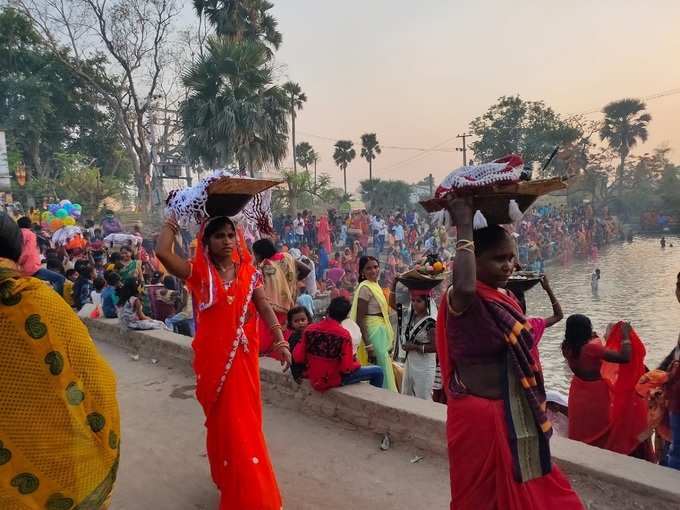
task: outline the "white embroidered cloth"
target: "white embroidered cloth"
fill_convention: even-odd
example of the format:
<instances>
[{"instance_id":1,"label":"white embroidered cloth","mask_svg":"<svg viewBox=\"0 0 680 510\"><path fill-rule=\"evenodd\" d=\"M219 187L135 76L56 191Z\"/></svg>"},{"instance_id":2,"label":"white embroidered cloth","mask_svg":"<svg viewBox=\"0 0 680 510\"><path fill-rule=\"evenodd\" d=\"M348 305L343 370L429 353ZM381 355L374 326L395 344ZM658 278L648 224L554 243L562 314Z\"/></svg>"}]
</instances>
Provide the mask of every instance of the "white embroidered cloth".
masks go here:
<instances>
[{"instance_id":1,"label":"white embroidered cloth","mask_svg":"<svg viewBox=\"0 0 680 510\"><path fill-rule=\"evenodd\" d=\"M460 167L449 174L438 187L435 193L435 198L442 198L453 189L476 188L506 182L515 182L519 181L524 165L523 159L518 155L512 154L499 159L492 162L479 165L471 165Z\"/></svg>"}]
</instances>

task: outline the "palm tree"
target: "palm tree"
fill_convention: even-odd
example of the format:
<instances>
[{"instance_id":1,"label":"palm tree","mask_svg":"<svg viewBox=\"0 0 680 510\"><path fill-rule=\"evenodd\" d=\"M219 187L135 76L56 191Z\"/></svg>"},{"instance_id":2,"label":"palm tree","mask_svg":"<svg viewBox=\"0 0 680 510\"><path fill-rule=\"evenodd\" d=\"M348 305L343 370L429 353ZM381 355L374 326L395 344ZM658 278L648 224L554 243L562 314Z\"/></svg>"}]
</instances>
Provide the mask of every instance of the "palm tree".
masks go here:
<instances>
[{"instance_id":1,"label":"palm tree","mask_svg":"<svg viewBox=\"0 0 680 510\"><path fill-rule=\"evenodd\" d=\"M194 63L183 77L184 84L188 91L188 96L180 107L188 157L193 161L201 161L212 166L236 163L242 172L248 171L254 176L255 169L267 164L279 165L286 155L288 135L287 110L287 100L285 92L273 83L273 70L266 48L260 43L249 41L234 43L222 37L209 38L206 54Z\"/></svg>"},{"instance_id":2,"label":"palm tree","mask_svg":"<svg viewBox=\"0 0 680 510\"><path fill-rule=\"evenodd\" d=\"M344 181L344 190L346 196L347 194L346 168L356 156L356 152L353 146L353 142L349 140L340 140L334 145L335 149L333 154L333 158L337 166L343 171Z\"/></svg>"},{"instance_id":3,"label":"palm tree","mask_svg":"<svg viewBox=\"0 0 680 510\"><path fill-rule=\"evenodd\" d=\"M381 154L381 149L375 133L366 133L361 136L362 149L361 150L361 157L367 160L369 164L369 180L372 181L372 162L376 157L377 154Z\"/></svg>"},{"instance_id":4,"label":"palm tree","mask_svg":"<svg viewBox=\"0 0 680 510\"><path fill-rule=\"evenodd\" d=\"M288 97L292 126L292 138L293 156L294 172L297 173L297 162L295 150L296 150L295 133L296 110L300 110L303 108L303 104L307 101L307 96L303 93L299 84L289 81L282 86Z\"/></svg>"},{"instance_id":5,"label":"palm tree","mask_svg":"<svg viewBox=\"0 0 680 510\"><path fill-rule=\"evenodd\" d=\"M620 163L617 174L619 197L623 190L623 181L626 159L632 147L636 145L638 141L646 141L648 137L647 125L651 120L651 115L645 111L647 105L639 99L628 98L609 103L603 109L604 119L599 133L602 140L607 142L609 146L620 155Z\"/></svg>"},{"instance_id":6,"label":"palm tree","mask_svg":"<svg viewBox=\"0 0 680 510\"><path fill-rule=\"evenodd\" d=\"M312 154L314 151L312 146L307 142L302 142L296 145L295 151L297 162L308 171L308 166L313 163Z\"/></svg>"},{"instance_id":7,"label":"palm tree","mask_svg":"<svg viewBox=\"0 0 680 510\"><path fill-rule=\"evenodd\" d=\"M282 35L277 29L278 22L269 12L273 7L272 3L266 0L193 0L194 9L199 17L204 15L215 29L215 34L232 42L240 42L245 41L258 42L266 47L270 58L273 56L273 52L278 49L282 41Z\"/></svg>"}]
</instances>

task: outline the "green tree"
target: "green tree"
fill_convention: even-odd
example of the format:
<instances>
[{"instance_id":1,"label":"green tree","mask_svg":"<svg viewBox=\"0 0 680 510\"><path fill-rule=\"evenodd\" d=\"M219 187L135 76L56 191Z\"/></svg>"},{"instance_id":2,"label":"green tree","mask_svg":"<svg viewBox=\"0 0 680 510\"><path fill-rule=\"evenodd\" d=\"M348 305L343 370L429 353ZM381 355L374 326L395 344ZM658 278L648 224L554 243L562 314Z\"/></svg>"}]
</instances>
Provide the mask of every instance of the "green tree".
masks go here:
<instances>
[{"instance_id":1,"label":"green tree","mask_svg":"<svg viewBox=\"0 0 680 510\"><path fill-rule=\"evenodd\" d=\"M665 206L668 210L676 213L680 212L680 166L676 165L669 165L664 170L657 187L659 196L661 197Z\"/></svg>"},{"instance_id":2,"label":"green tree","mask_svg":"<svg viewBox=\"0 0 680 510\"><path fill-rule=\"evenodd\" d=\"M198 16L205 16L214 28L216 34L232 42L240 42L245 41L258 42L264 45L271 56L274 50L278 50L282 40L282 35L277 29L278 22L269 11L273 8L273 4L265 0L193 0L194 8Z\"/></svg>"},{"instance_id":3,"label":"green tree","mask_svg":"<svg viewBox=\"0 0 680 510\"><path fill-rule=\"evenodd\" d=\"M54 200L68 199L75 203L81 203L85 216L95 216L103 199L107 197L112 197L118 200L127 199L126 187L129 183L130 179L125 180L115 176L103 175L100 169L81 154L59 153L54 155L57 163L57 173L54 178L42 177L34 179L27 184L28 191L38 198L47 197Z\"/></svg>"},{"instance_id":4,"label":"green tree","mask_svg":"<svg viewBox=\"0 0 680 510\"><path fill-rule=\"evenodd\" d=\"M365 159L369 165L369 181L372 180L372 162L376 159L376 155L381 154L381 149L375 133L367 133L360 136L362 145L361 152L361 157Z\"/></svg>"},{"instance_id":5,"label":"green tree","mask_svg":"<svg viewBox=\"0 0 680 510\"><path fill-rule=\"evenodd\" d=\"M119 135L113 125L114 120L99 96L92 93L82 78L41 45L40 38L29 19L12 8L0 9L0 68L4 70L0 75L0 121L8 133L9 144L27 166L29 178L52 177L57 173L57 162L53 154L60 152L80 153L95 160L104 174L130 172L131 165ZM95 60L85 64L91 73L102 62Z\"/></svg>"},{"instance_id":6,"label":"green tree","mask_svg":"<svg viewBox=\"0 0 680 510\"><path fill-rule=\"evenodd\" d=\"M316 154L312 146L307 142L300 142L296 147L295 153L297 161L307 172L309 165L314 163Z\"/></svg>"},{"instance_id":7,"label":"green tree","mask_svg":"<svg viewBox=\"0 0 680 510\"><path fill-rule=\"evenodd\" d=\"M556 145L566 145L574 142L580 138L582 133L578 124L564 119L542 101L527 101L518 96L503 96L485 112L470 123L470 130L476 140L470 144L478 162L487 162L511 153L518 153L527 162L541 162L547 158Z\"/></svg>"},{"instance_id":8,"label":"green tree","mask_svg":"<svg viewBox=\"0 0 680 510\"><path fill-rule=\"evenodd\" d=\"M303 209L320 210L339 207L345 198L341 189L332 186L330 177L326 174L321 174L316 183L312 181L309 172L294 173L293 171L281 171L282 176L286 185L277 187L272 194L272 210L292 214L297 210Z\"/></svg>"},{"instance_id":9,"label":"green tree","mask_svg":"<svg viewBox=\"0 0 680 510\"><path fill-rule=\"evenodd\" d=\"M645 103L638 99L629 98L611 102L603 108L604 119L600 131L600 138L619 154L620 162L616 178L618 185L619 197L623 192L623 184L626 159L632 149L639 141L643 142L647 140L648 136L647 126L651 120L651 115L645 111L646 107Z\"/></svg>"},{"instance_id":10,"label":"green tree","mask_svg":"<svg viewBox=\"0 0 680 510\"><path fill-rule=\"evenodd\" d=\"M293 156L294 172L297 172L296 141L296 129L295 124L297 111L302 110L303 106L307 99L299 84L290 81L285 83L282 87L287 96L291 118L291 130L292 140Z\"/></svg>"},{"instance_id":11,"label":"green tree","mask_svg":"<svg viewBox=\"0 0 680 510\"><path fill-rule=\"evenodd\" d=\"M336 165L343 171L344 185L344 193L347 194L346 170L348 166L356 156L356 152L353 146L353 142L349 140L338 140L334 146L333 158Z\"/></svg>"},{"instance_id":12,"label":"green tree","mask_svg":"<svg viewBox=\"0 0 680 510\"><path fill-rule=\"evenodd\" d=\"M407 208L411 208L411 197L413 190L412 185L400 180L388 180L374 179L361 181L360 186L360 192L362 200L371 212L386 211L392 211L397 206Z\"/></svg>"},{"instance_id":13,"label":"green tree","mask_svg":"<svg viewBox=\"0 0 680 510\"><path fill-rule=\"evenodd\" d=\"M202 161L212 166L237 163L242 172L248 171L255 176L255 170L272 163L277 169L286 154L288 131L287 116L288 104L285 92L273 82L273 66L264 47L260 44L246 41L237 43L213 36L208 41L206 54L191 66L183 79L189 95L180 107L188 157L193 161Z\"/></svg>"}]
</instances>

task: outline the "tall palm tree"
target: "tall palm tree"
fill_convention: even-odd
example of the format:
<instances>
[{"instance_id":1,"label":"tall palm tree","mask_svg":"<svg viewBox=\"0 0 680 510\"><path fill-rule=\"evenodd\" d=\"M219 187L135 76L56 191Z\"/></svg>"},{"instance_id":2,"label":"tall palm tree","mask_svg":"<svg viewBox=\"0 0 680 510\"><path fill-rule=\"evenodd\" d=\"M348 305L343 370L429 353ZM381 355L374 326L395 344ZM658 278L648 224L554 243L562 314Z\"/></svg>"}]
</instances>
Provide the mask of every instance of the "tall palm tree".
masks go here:
<instances>
[{"instance_id":1,"label":"tall palm tree","mask_svg":"<svg viewBox=\"0 0 680 510\"><path fill-rule=\"evenodd\" d=\"M369 181L372 181L372 161L376 159L376 155L381 153L381 149L375 133L368 133L361 135L362 146L361 153L361 157L367 160L369 164Z\"/></svg>"},{"instance_id":2,"label":"tall palm tree","mask_svg":"<svg viewBox=\"0 0 680 510\"><path fill-rule=\"evenodd\" d=\"M294 172L297 173L296 142L295 123L297 110L302 110L304 104L307 100L307 96L303 93L299 84L291 81L285 83L282 87L288 97L292 125L291 126Z\"/></svg>"},{"instance_id":3,"label":"tall palm tree","mask_svg":"<svg viewBox=\"0 0 680 510\"><path fill-rule=\"evenodd\" d=\"M343 171L344 183L344 190L346 196L347 194L346 168L356 156L356 152L353 146L353 142L349 140L339 140L334 146L333 158L337 166Z\"/></svg>"},{"instance_id":4,"label":"tall palm tree","mask_svg":"<svg viewBox=\"0 0 680 510\"><path fill-rule=\"evenodd\" d=\"M297 161L307 172L309 167L313 162L313 158L314 150L312 146L307 142L302 142L298 144L297 143L295 151Z\"/></svg>"},{"instance_id":5,"label":"tall palm tree","mask_svg":"<svg viewBox=\"0 0 680 510\"><path fill-rule=\"evenodd\" d=\"M222 37L214 37L209 39L205 56L196 61L183 76L183 81L189 95L180 107L188 157L193 161L202 161L212 166L237 163L242 172L248 171L254 176L255 169L267 164L279 165L286 155L288 138L287 101L285 92L273 83L273 70L267 51L262 44L250 41L232 42Z\"/></svg>"},{"instance_id":6,"label":"tall palm tree","mask_svg":"<svg viewBox=\"0 0 680 510\"><path fill-rule=\"evenodd\" d=\"M245 41L258 42L266 47L269 57L273 56L273 52L278 49L282 41L282 35L277 29L278 21L268 12L273 8L273 4L266 0L193 0L194 9L199 17L204 15L214 28L216 35L227 38L230 42L240 42Z\"/></svg>"},{"instance_id":7,"label":"tall palm tree","mask_svg":"<svg viewBox=\"0 0 680 510\"><path fill-rule=\"evenodd\" d=\"M645 111L647 105L639 99L628 98L609 103L603 109L604 119L600 131L600 138L619 154L620 162L617 174L619 197L623 190L623 181L626 159L632 149L639 141L644 142L648 137L647 127L652 118L650 114Z\"/></svg>"}]
</instances>

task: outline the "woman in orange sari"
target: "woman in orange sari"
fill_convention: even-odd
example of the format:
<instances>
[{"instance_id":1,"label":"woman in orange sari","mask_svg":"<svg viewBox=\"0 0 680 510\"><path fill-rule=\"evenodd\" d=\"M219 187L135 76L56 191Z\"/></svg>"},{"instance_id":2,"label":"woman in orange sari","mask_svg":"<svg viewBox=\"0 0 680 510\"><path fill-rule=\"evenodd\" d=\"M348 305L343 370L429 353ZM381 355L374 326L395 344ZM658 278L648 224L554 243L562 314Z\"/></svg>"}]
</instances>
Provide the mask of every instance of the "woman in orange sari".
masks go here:
<instances>
[{"instance_id":1,"label":"woman in orange sari","mask_svg":"<svg viewBox=\"0 0 680 510\"><path fill-rule=\"evenodd\" d=\"M566 478L551 461L549 441L553 429L545 413L545 392L540 364L532 351L535 343L531 323L525 318L518 300L505 288L515 266L516 247L512 237L500 226L490 226L473 232L472 197L450 199L448 207L457 224L456 269L453 284L443 296L437 321L437 350L441 362L442 380L448 399L447 430L451 483L451 510L535 510L544 509L583 510L583 505Z\"/></svg>"},{"instance_id":2,"label":"woman in orange sari","mask_svg":"<svg viewBox=\"0 0 680 510\"><path fill-rule=\"evenodd\" d=\"M275 337L273 349L281 358L285 369L290 363L290 353L280 325L264 294L262 277L253 264L242 234L227 216L209 218L200 230L196 255L190 263L173 252L173 242L180 229L172 218L165 223L158 240L158 256L170 273L186 281L196 306L196 335L192 344L197 384L196 394L206 416L207 448L212 477L221 492L220 509L280 510L283 505L263 435L258 356L259 357L258 313L264 320Z\"/></svg>"}]
</instances>

